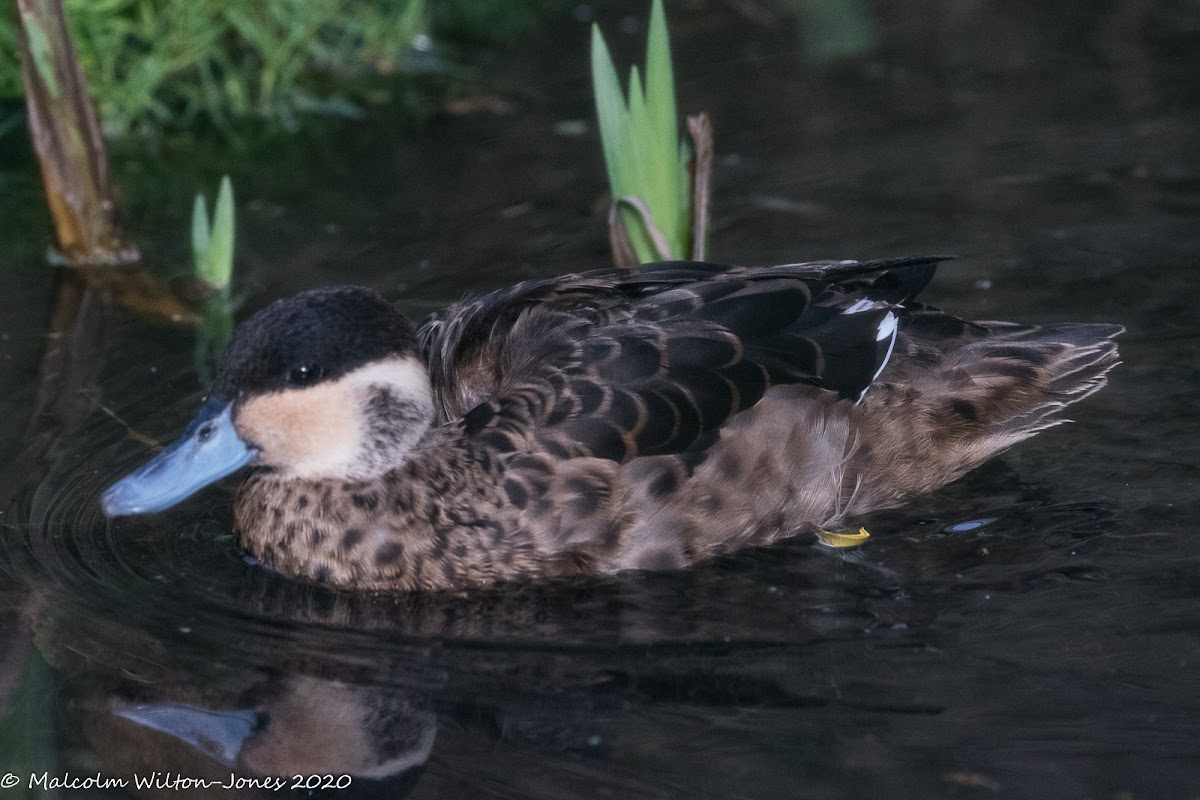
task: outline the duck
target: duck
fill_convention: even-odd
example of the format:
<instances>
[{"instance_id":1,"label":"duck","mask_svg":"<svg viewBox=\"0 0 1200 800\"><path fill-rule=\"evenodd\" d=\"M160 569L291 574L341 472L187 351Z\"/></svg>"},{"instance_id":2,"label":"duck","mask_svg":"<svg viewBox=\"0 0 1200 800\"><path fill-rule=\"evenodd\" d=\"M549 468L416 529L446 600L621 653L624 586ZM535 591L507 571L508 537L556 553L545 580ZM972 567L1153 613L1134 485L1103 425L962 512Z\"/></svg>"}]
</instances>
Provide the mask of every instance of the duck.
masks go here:
<instances>
[{"instance_id":1,"label":"duck","mask_svg":"<svg viewBox=\"0 0 1200 800\"><path fill-rule=\"evenodd\" d=\"M1118 324L1068 322L1040 325L964 320L916 300L945 256L740 267L676 261L531 279L510 287L466 296L415 325L380 295L363 287L322 287L270 303L239 325L224 352L212 389L178 440L101 495L107 517L161 512L227 475L249 468L234 500L233 518L240 544L257 562L288 577L350 591L456 591L545 578L683 568L741 548L766 545L807 532L839 529L854 519L938 489L1014 445L1063 421L1060 411L1103 388L1117 359Z\"/></svg>"}]
</instances>

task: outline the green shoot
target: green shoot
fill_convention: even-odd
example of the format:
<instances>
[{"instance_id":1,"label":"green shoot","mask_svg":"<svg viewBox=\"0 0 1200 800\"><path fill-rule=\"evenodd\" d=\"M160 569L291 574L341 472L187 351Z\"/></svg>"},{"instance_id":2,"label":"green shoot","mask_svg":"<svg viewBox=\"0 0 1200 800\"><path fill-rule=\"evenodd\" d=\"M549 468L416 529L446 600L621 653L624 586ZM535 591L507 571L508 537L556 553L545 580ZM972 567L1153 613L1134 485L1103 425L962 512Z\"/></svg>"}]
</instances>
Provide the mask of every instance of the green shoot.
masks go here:
<instances>
[{"instance_id":1,"label":"green shoot","mask_svg":"<svg viewBox=\"0 0 1200 800\"><path fill-rule=\"evenodd\" d=\"M679 138L669 41L662 1L653 0L647 45L645 90L637 67L632 68L627 97L623 92L607 46L597 26L592 29L592 70L595 100L604 154L617 215L639 263L691 256L691 178L689 172L690 148Z\"/></svg>"},{"instance_id":2,"label":"green shoot","mask_svg":"<svg viewBox=\"0 0 1200 800\"><path fill-rule=\"evenodd\" d=\"M203 192L198 192L194 199L191 230L191 239L194 269L195 274L198 279L205 280L207 275L208 253L211 237L206 198Z\"/></svg>"},{"instance_id":3,"label":"green shoot","mask_svg":"<svg viewBox=\"0 0 1200 800\"><path fill-rule=\"evenodd\" d=\"M211 385L225 347L232 335L234 324L234 312L237 302L230 295L228 291L214 291L204 298L202 320L196 331L194 355L194 364L200 385L205 386Z\"/></svg>"},{"instance_id":4,"label":"green shoot","mask_svg":"<svg viewBox=\"0 0 1200 800\"><path fill-rule=\"evenodd\" d=\"M197 193L193 207L191 235L194 267L196 277L212 288L222 291L228 290L232 278L235 225L233 191L230 179L227 175L222 179L211 223L209 218L203 193Z\"/></svg>"}]
</instances>

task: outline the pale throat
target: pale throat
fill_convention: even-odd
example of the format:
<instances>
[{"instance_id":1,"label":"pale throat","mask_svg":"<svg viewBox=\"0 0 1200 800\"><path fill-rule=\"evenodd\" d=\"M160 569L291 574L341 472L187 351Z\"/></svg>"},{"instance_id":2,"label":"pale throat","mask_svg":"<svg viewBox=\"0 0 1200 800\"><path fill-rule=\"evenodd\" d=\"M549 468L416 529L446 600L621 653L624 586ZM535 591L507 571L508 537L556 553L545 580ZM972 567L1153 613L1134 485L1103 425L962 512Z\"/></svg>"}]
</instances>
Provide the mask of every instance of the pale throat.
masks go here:
<instances>
[{"instance_id":1,"label":"pale throat","mask_svg":"<svg viewBox=\"0 0 1200 800\"><path fill-rule=\"evenodd\" d=\"M256 463L271 468L282 477L310 480L371 480L404 463L406 456L428 430L434 415L432 391L426 367L414 356L398 356L365 365L338 378L302 388L287 389L247 399L235 410L234 421L239 434L261 452Z\"/></svg>"}]
</instances>

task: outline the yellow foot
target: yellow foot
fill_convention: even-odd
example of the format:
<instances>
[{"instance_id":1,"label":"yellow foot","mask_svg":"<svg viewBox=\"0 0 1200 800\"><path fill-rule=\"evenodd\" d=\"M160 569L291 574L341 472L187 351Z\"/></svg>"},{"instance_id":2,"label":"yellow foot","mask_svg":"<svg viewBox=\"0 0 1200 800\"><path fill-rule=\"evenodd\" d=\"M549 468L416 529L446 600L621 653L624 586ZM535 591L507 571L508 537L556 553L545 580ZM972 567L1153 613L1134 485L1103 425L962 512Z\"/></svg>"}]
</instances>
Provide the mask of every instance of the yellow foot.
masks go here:
<instances>
[{"instance_id":1,"label":"yellow foot","mask_svg":"<svg viewBox=\"0 0 1200 800\"><path fill-rule=\"evenodd\" d=\"M817 529L816 534L818 540L821 544L833 548L849 548L856 547L864 543L871 536L865 528L860 527L857 533L835 532L827 531L823 529Z\"/></svg>"}]
</instances>

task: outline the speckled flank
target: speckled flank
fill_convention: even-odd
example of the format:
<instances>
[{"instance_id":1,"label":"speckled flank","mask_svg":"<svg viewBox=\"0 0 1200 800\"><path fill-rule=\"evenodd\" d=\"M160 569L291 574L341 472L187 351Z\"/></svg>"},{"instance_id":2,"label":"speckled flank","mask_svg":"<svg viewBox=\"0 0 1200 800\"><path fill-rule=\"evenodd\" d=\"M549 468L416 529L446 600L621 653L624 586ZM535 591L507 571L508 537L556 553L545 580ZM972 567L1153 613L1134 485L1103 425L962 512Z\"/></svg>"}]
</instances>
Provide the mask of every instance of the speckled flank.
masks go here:
<instances>
[{"instance_id":1,"label":"speckled flank","mask_svg":"<svg viewBox=\"0 0 1200 800\"><path fill-rule=\"evenodd\" d=\"M502 471L483 469L481 456L463 441L453 442L455 431L447 428L431 436L404 465L370 482L344 483L328 494L320 483L286 479L265 470L252 475L240 490L235 513L245 546L256 556L284 572L325 583L362 588L435 589L525 578L545 573L530 535L504 529L515 524L515 513L509 506L502 487ZM321 501L299 512L294 505L277 520L269 509L273 498L282 494L285 486ZM289 527L304 532L286 547ZM431 480L421 480L419 475L432 466ZM451 458L444 457L450 448L457 450ZM493 557L503 549L505 558Z\"/></svg>"}]
</instances>

